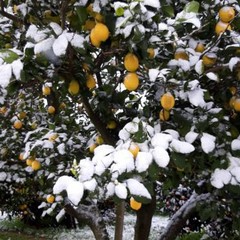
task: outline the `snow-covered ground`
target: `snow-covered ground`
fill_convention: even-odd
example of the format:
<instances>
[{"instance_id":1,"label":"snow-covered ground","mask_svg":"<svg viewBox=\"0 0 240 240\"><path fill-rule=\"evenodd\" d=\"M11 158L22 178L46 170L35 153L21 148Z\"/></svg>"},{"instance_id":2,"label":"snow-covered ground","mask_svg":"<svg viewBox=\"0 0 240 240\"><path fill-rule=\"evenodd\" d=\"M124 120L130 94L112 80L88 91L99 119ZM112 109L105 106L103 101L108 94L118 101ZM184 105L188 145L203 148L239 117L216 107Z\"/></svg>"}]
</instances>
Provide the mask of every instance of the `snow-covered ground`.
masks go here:
<instances>
[{"instance_id":1,"label":"snow-covered ground","mask_svg":"<svg viewBox=\"0 0 240 240\"><path fill-rule=\"evenodd\" d=\"M73 240L82 239L95 240L93 234L88 227L84 227L84 228L78 230L74 230L63 232L53 238L56 240ZM151 232L149 240L153 240L157 239L162 228L164 228L167 224L169 220L168 217L156 216L154 216L152 220L152 225ZM128 214L125 216L124 223L124 230L123 239L126 240L130 240L134 238L134 224L136 220L136 216L134 215ZM107 227L110 237L110 239L114 239L114 226L109 226Z\"/></svg>"},{"instance_id":2,"label":"snow-covered ground","mask_svg":"<svg viewBox=\"0 0 240 240\"><path fill-rule=\"evenodd\" d=\"M58 230L53 230L53 232L49 231L49 235L52 235L52 239L57 240L75 240L82 239L95 240L94 236L89 227L88 228L87 226L82 228L69 230L68 229L62 230L64 229ZM152 226L149 240L153 240L157 239L162 228L164 228L167 224L169 220L168 217L156 216L154 216L152 220ZM126 214L126 215L124 219L124 230L123 239L126 240L130 240L134 238L134 226L136 219L136 215L130 214ZM110 239L114 239L114 226L108 224L107 229L110 235ZM5 213L0 213L0 222L8 217ZM42 235L40 232L38 234Z\"/></svg>"}]
</instances>

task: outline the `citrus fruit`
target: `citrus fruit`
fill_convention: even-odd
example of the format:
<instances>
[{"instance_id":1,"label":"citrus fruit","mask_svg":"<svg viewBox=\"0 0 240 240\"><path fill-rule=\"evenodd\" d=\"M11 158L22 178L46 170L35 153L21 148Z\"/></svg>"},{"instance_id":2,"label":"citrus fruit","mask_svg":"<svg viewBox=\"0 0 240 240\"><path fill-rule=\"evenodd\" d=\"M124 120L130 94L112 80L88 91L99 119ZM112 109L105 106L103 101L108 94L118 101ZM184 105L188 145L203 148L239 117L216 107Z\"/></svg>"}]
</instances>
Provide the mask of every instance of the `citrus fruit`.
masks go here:
<instances>
[{"instance_id":1,"label":"citrus fruit","mask_svg":"<svg viewBox=\"0 0 240 240\"><path fill-rule=\"evenodd\" d=\"M50 95L51 94L51 90L49 86L44 85L42 88L42 94L45 95Z\"/></svg>"},{"instance_id":2,"label":"citrus fruit","mask_svg":"<svg viewBox=\"0 0 240 240\"><path fill-rule=\"evenodd\" d=\"M160 100L161 104L164 109L168 111L170 110L174 107L175 103L175 99L173 95L169 92L168 92L164 94L163 94Z\"/></svg>"},{"instance_id":3,"label":"citrus fruit","mask_svg":"<svg viewBox=\"0 0 240 240\"><path fill-rule=\"evenodd\" d=\"M97 136L96 139L96 143L99 145L103 144L104 141L102 137L101 136Z\"/></svg>"},{"instance_id":4,"label":"citrus fruit","mask_svg":"<svg viewBox=\"0 0 240 240\"><path fill-rule=\"evenodd\" d=\"M7 108L4 106L0 108L0 114L4 114L3 115L7 112Z\"/></svg>"},{"instance_id":5,"label":"citrus fruit","mask_svg":"<svg viewBox=\"0 0 240 240\"><path fill-rule=\"evenodd\" d=\"M90 153L94 153L94 150L97 146L97 144L93 143L93 144L89 146L89 149Z\"/></svg>"},{"instance_id":6,"label":"citrus fruit","mask_svg":"<svg viewBox=\"0 0 240 240\"><path fill-rule=\"evenodd\" d=\"M26 164L29 166L31 166L33 161L35 160L33 158L29 158L26 160Z\"/></svg>"},{"instance_id":7,"label":"citrus fruit","mask_svg":"<svg viewBox=\"0 0 240 240\"><path fill-rule=\"evenodd\" d=\"M18 115L19 120L20 119L22 119L26 118L26 112L20 112Z\"/></svg>"},{"instance_id":8,"label":"citrus fruit","mask_svg":"<svg viewBox=\"0 0 240 240\"><path fill-rule=\"evenodd\" d=\"M132 53L128 53L124 58L124 65L125 69L129 71L130 72L134 72L138 69L139 65L139 61L136 55Z\"/></svg>"},{"instance_id":9,"label":"citrus fruit","mask_svg":"<svg viewBox=\"0 0 240 240\"><path fill-rule=\"evenodd\" d=\"M95 88L96 84L96 81L94 77L92 76L94 75L88 74L87 77L86 85L90 90L94 88Z\"/></svg>"},{"instance_id":10,"label":"citrus fruit","mask_svg":"<svg viewBox=\"0 0 240 240\"><path fill-rule=\"evenodd\" d=\"M211 67L215 64L217 59L217 55L214 53L206 53L202 58L203 65L207 67Z\"/></svg>"},{"instance_id":11,"label":"citrus fruit","mask_svg":"<svg viewBox=\"0 0 240 240\"><path fill-rule=\"evenodd\" d=\"M201 53L205 50L205 46L201 43L198 43L195 48L196 53L197 52L201 52Z\"/></svg>"},{"instance_id":12,"label":"citrus fruit","mask_svg":"<svg viewBox=\"0 0 240 240\"><path fill-rule=\"evenodd\" d=\"M22 161L23 159L24 161L24 153L20 153L18 157L18 159Z\"/></svg>"},{"instance_id":13,"label":"citrus fruit","mask_svg":"<svg viewBox=\"0 0 240 240\"><path fill-rule=\"evenodd\" d=\"M37 160L33 160L31 165L32 169L36 171L40 169L41 167L41 163Z\"/></svg>"},{"instance_id":14,"label":"citrus fruit","mask_svg":"<svg viewBox=\"0 0 240 240\"><path fill-rule=\"evenodd\" d=\"M128 150L133 154L134 158L136 158L138 153L139 153L140 149L138 145L135 143L131 143Z\"/></svg>"},{"instance_id":15,"label":"citrus fruit","mask_svg":"<svg viewBox=\"0 0 240 240\"><path fill-rule=\"evenodd\" d=\"M149 48L147 50L148 56L151 60L152 59L155 57L155 52L153 48Z\"/></svg>"},{"instance_id":16,"label":"citrus fruit","mask_svg":"<svg viewBox=\"0 0 240 240\"><path fill-rule=\"evenodd\" d=\"M130 206L133 210L137 210L136 211L140 209L142 205L142 203L138 202L132 197L130 199Z\"/></svg>"},{"instance_id":17,"label":"citrus fruit","mask_svg":"<svg viewBox=\"0 0 240 240\"><path fill-rule=\"evenodd\" d=\"M23 125L23 124L20 120L16 120L13 125L15 129L21 129Z\"/></svg>"},{"instance_id":18,"label":"citrus fruit","mask_svg":"<svg viewBox=\"0 0 240 240\"><path fill-rule=\"evenodd\" d=\"M102 42L98 39L97 34L95 31L95 29L94 27L91 31L90 36L90 40L93 46L98 47L100 47L101 43Z\"/></svg>"},{"instance_id":19,"label":"citrus fruit","mask_svg":"<svg viewBox=\"0 0 240 240\"><path fill-rule=\"evenodd\" d=\"M49 141L53 142L58 138L58 134L56 133L52 133L54 134L51 134L48 138Z\"/></svg>"},{"instance_id":20,"label":"citrus fruit","mask_svg":"<svg viewBox=\"0 0 240 240\"><path fill-rule=\"evenodd\" d=\"M79 93L80 86L79 85L78 81L74 80L70 80L72 81L70 82L68 90L71 95L75 95Z\"/></svg>"},{"instance_id":21,"label":"citrus fruit","mask_svg":"<svg viewBox=\"0 0 240 240\"><path fill-rule=\"evenodd\" d=\"M94 20L87 19L84 25L83 26L83 30L86 31L90 31L94 28L96 24Z\"/></svg>"},{"instance_id":22,"label":"citrus fruit","mask_svg":"<svg viewBox=\"0 0 240 240\"><path fill-rule=\"evenodd\" d=\"M219 35L227 30L231 30L231 26L227 23L220 21L216 24L215 28L215 32L218 36Z\"/></svg>"},{"instance_id":23,"label":"citrus fruit","mask_svg":"<svg viewBox=\"0 0 240 240\"><path fill-rule=\"evenodd\" d=\"M139 79L137 74L135 73L129 73L124 77L124 81L123 83L125 86L127 90L132 91L133 91L137 89L139 85Z\"/></svg>"},{"instance_id":24,"label":"citrus fruit","mask_svg":"<svg viewBox=\"0 0 240 240\"><path fill-rule=\"evenodd\" d=\"M233 103L233 107L235 111L240 112L240 98L238 97L237 99L236 97Z\"/></svg>"},{"instance_id":25,"label":"citrus fruit","mask_svg":"<svg viewBox=\"0 0 240 240\"><path fill-rule=\"evenodd\" d=\"M113 120L109 121L107 124L107 128L110 129L115 129L117 127L117 123Z\"/></svg>"},{"instance_id":26,"label":"citrus fruit","mask_svg":"<svg viewBox=\"0 0 240 240\"><path fill-rule=\"evenodd\" d=\"M233 7L229 6L226 6L222 7L219 11L219 17L221 21L227 23L231 21L235 16L235 11Z\"/></svg>"},{"instance_id":27,"label":"citrus fruit","mask_svg":"<svg viewBox=\"0 0 240 240\"><path fill-rule=\"evenodd\" d=\"M162 109L159 114L159 117L161 121L165 121L169 120L170 116L170 112L168 110Z\"/></svg>"},{"instance_id":28,"label":"citrus fruit","mask_svg":"<svg viewBox=\"0 0 240 240\"><path fill-rule=\"evenodd\" d=\"M232 108L233 109L234 108L234 104L236 97L237 96L232 96L229 101L229 105L231 109Z\"/></svg>"},{"instance_id":29,"label":"citrus fruit","mask_svg":"<svg viewBox=\"0 0 240 240\"><path fill-rule=\"evenodd\" d=\"M185 60L189 60L189 57L185 50L182 48L178 48L175 53L174 55L174 59L177 60L181 59Z\"/></svg>"},{"instance_id":30,"label":"citrus fruit","mask_svg":"<svg viewBox=\"0 0 240 240\"><path fill-rule=\"evenodd\" d=\"M53 195L49 195L46 197L46 201L49 203L53 203L55 201L55 197Z\"/></svg>"},{"instance_id":31,"label":"citrus fruit","mask_svg":"<svg viewBox=\"0 0 240 240\"><path fill-rule=\"evenodd\" d=\"M50 114L54 114L55 112L55 108L53 106L49 106L47 110L48 113Z\"/></svg>"}]
</instances>

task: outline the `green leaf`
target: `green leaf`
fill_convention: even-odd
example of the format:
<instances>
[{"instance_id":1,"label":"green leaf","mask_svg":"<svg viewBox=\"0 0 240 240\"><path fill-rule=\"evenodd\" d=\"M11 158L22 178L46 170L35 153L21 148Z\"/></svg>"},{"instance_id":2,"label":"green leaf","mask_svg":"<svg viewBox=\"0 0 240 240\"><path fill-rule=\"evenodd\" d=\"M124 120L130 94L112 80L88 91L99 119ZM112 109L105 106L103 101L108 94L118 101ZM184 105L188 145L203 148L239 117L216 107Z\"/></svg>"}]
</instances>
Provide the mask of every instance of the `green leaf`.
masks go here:
<instances>
[{"instance_id":1,"label":"green leaf","mask_svg":"<svg viewBox=\"0 0 240 240\"><path fill-rule=\"evenodd\" d=\"M191 12L198 13L200 4L198 3L200 2L195 1L191 1L193 2L189 2L184 8L184 11L190 13Z\"/></svg>"},{"instance_id":2,"label":"green leaf","mask_svg":"<svg viewBox=\"0 0 240 240\"><path fill-rule=\"evenodd\" d=\"M20 83L18 82L20 81L18 81L14 80L16 81L11 81L7 87L7 91L10 96L13 96L14 94L17 90Z\"/></svg>"},{"instance_id":3,"label":"green leaf","mask_svg":"<svg viewBox=\"0 0 240 240\"><path fill-rule=\"evenodd\" d=\"M19 58L18 54L17 54L14 52L10 50L6 49L1 49L0 52L0 58L1 58L7 63L11 63Z\"/></svg>"},{"instance_id":4,"label":"green leaf","mask_svg":"<svg viewBox=\"0 0 240 240\"><path fill-rule=\"evenodd\" d=\"M174 17L175 16L173 7L172 6L164 5L166 6L162 6L163 15L167 17Z\"/></svg>"},{"instance_id":5,"label":"green leaf","mask_svg":"<svg viewBox=\"0 0 240 240\"><path fill-rule=\"evenodd\" d=\"M147 135L145 131L144 133L142 122L139 122L139 130L133 135L133 139L135 142L142 143L147 140Z\"/></svg>"},{"instance_id":6,"label":"green leaf","mask_svg":"<svg viewBox=\"0 0 240 240\"><path fill-rule=\"evenodd\" d=\"M80 6L80 7L77 8L76 11L78 18L80 26L81 25L83 25L87 19L87 11L85 7Z\"/></svg>"},{"instance_id":7,"label":"green leaf","mask_svg":"<svg viewBox=\"0 0 240 240\"><path fill-rule=\"evenodd\" d=\"M119 16L123 16L124 12L124 9L121 7L119 7L115 12L117 17L118 16L119 18Z\"/></svg>"}]
</instances>

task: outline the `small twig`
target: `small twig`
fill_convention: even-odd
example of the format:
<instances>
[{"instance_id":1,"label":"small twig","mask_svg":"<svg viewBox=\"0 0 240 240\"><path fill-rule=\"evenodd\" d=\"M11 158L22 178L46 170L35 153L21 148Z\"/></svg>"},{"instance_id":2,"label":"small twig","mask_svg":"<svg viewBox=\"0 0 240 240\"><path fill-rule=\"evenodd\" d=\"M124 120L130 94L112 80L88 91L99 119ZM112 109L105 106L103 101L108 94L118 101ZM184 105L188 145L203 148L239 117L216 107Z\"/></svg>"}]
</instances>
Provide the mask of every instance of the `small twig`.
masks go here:
<instances>
[{"instance_id":1,"label":"small twig","mask_svg":"<svg viewBox=\"0 0 240 240\"><path fill-rule=\"evenodd\" d=\"M0 0L0 5L1 3L0 10L0 14L5 17L13 21L14 22L18 23L16 24L23 23L25 22L21 19L13 15L8 13L5 11L5 7L4 0Z\"/></svg>"}]
</instances>

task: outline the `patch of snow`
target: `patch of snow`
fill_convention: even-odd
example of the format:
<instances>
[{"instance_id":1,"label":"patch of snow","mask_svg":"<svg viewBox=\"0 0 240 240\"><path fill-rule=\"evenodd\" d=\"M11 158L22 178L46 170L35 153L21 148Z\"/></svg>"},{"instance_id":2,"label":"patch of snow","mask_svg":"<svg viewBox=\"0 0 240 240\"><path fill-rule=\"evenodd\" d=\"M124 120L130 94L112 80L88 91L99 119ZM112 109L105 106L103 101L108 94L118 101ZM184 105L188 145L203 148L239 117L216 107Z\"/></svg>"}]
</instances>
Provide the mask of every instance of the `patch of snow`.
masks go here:
<instances>
[{"instance_id":1,"label":"patch of snow","mask_svg":"<svg viewBox=\"0 0 240 240\"><path fill-rule=\"evenodd\" d=\"M203 133L203 135L200 140L201 142L201 146L204 152L208 154L208 153L212 152L215 148L215 143L216 137L207 133Z\"/></svg>"},{"instance_id":2,"label":"patch of snow","mask_svg":"<svg viewBox=\"0 0 240 240\"><path fill-rule=\"evenodd\" d=\"M137 156L135 161L136 169L139 173L146 171L149 167L149 166L152 162L153 158L152 154L148 152L139 152Z\"/></svg>"},{"instance_id":3,"label":"patch of snow","mask_svg":"<svg viewBox=\"0 0 240 240\"><path fill-rule=\"evenodd\" d=\"M240 139L234 139L231 143L231 148L233 151L240 150Z\"/></svg>"},{"instance_id":4,"label":"patch of snow","mask_svg":"<svg viewBox=\"0 0 240 240\"><path fill-rule=\"evenodd\" d=\"M224 185L229 183L231 179L231 175L228 170L222 169L217 168L213 173L211 179L211 184L215 187L219 189L223 187L224 187Z\"/></svg>"},{"instance_id":5,"label":"patch of snow","mask_svg":"<svg viewBox=\"0 0 240 240\"><path fill-rule=\"evenodd\" d=\"M130 193L130 194L151 199L151 195L150 194L144 185L137 180L132 178L126 181L128 189L129 189Z\"/></svg>"},{"instance_id":6,"label":"patch of snow","mask_svg":"<svg viewBox=\"0 0 240 240\"><path fill-rule=\"evenodd\" d=\"M170 159L168 152L162 147L160 146L156 146L152 151L153 158L159 167L165 168L169 163Z\"/></svg>"},{"instance_id":7,"label":"patch of snow","mask_svg":"<svg viewBox=\"0 0 240 240\"><path fill-rule=\"evenodd\" d=\"M127 197L127 189L125 185L126 184L120 183L118 183L115 187L115 193L118 198L122 199L126 199Z\"/></svg>"},{"instance_id":8,"label":"patch of snow","mask_svg":"<svg viewBox=\"0 0 240 240\"><path fill-rule=\"evenodd\" d=\"M193 152L195 149L195 147L191 144L187 142L182 141L174 139L173 140L170 145L170 146L174 151L179 153L186 154Z\"/></svg>"}]
</instances>

